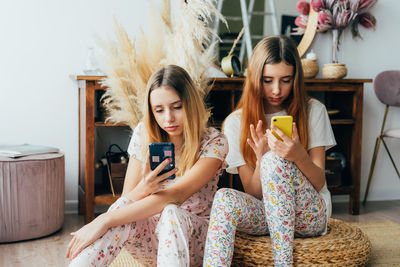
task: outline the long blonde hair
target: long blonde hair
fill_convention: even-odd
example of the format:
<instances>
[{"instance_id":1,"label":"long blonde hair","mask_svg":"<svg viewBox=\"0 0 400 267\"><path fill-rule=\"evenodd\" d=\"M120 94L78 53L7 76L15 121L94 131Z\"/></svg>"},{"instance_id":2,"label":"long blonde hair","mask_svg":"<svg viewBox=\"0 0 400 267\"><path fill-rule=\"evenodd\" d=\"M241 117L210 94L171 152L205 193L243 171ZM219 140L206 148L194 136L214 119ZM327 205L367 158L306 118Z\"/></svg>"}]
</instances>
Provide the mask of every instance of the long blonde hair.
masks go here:
<instances>
[{"instance_id":1,"label":"long blonde hair","mask_svg":"<svg viewBox=\"0 0 400 267\"><path fill-rule=\"evenodd\" d=\"M181 100L184 113L183 144L181 148L179 160L176 161L176 165L179 167L178 176L182 175L194 165L197 160L200 146L200 139L205 130L210 113L205 106L204 97L199 89L195 85L187 72L181 67L174 65L167 65L153 73L148 82L146 91L143 117L145 128L147 134L143 134L144 137L142 149L142 153L144 156L148 148L148 144L154 142L169 142L169 136L157 123L153 114L150 103L150 93L154 90L160 87L169 87L175 89ZM187 115L190 114L190 119Z\"/></svg>"},{"instance_id":2,"label":"long blonde hair","mask_svg":"<svg viewBox=\"0 0 400 267\"><path fill-rule=\"evenodd\" d=\"M262 39L255 47L247 68L247 76L244 84L243 93L236 109L241 109L241 121L240 150L247 164L254 167L256 163L256 157L252 149L247 143L247 138L251 138L249 126L251 124L256 125L259 119L263 121L263 131L265 132L267 124L264 112L265 104L263 100L263 87L262 78L264 65L283 62L294 67L294 77L293 88L290 94L283 104L288 114L293 116L293 119L296 124L302 146L307 149L308 139L307 96L304 85L302 64L295 44L290 38L283 36L273 36Z\"/></svg>"}]
</instances>

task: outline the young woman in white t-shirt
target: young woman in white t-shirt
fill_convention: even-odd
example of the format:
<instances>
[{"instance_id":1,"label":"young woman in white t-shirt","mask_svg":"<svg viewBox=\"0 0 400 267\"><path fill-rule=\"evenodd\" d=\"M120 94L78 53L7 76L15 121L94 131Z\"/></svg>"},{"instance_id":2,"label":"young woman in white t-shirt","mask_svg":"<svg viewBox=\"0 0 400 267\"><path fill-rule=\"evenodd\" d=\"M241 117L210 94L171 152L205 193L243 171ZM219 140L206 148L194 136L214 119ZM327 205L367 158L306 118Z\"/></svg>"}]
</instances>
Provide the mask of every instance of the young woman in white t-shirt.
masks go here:
<instances>
[{"instance_id":1,"label":"young woman in white t-shirt","mask_svg":"<svg viewBox=\"0 0 400 267\"><path fill-rule=\"evenodd\" d=\"M224 122L224 132L228 139L229 149L227 160L229 166L227 171L239 175L246 193L226 188L220 189L214 198L206 244L203 266L230 266L234 248L235 229L251 234L259 235L270 234L274 253L275 266L293 266L293 240L295 235L301 237L323 235L326 231L328 219L331 213L331 201L325 178L325 150L336 144L325 106L317 100L308 98L304 87L302 66L296 46L292 40L283 36L273 36L261 40L254 49L252 56L249 62L242 96L237 108ZM277 139L271 132L269 121L273 115L293 115L293 134L291 139L277 128L273 128L284 141Z\"/></svg>"},{"instance_id":2,"label":"young woman in white t-shirt","mask_svg":"<svg viewBox=\"0 0 400 267\"><path fill-rule=\"evenodd\" d=\"M68 247L67 256L71 261L70 266L108 266L123 247L137 260L146 266L200 266L202 262L209 217L213 197L217 189L218 178L226 164L225 159L228 149L226 137L215 129L207 126L209 114L204 104L202 93L196 87L189 75L183 68L173 65L169 65L158 70L150 77L145 95L143 119L134 130L128 150L130 157L121 198L116 201L107 212L100 215L91 222L73 233L73 237ZM165 160L154 170L150 170L148 147L151 142L173 142L175 149L176 168L162 175L158 175L170 162L169 158ZM175 179L165 179L173 174L177 174Z\"/></svg>"}]
</instances>

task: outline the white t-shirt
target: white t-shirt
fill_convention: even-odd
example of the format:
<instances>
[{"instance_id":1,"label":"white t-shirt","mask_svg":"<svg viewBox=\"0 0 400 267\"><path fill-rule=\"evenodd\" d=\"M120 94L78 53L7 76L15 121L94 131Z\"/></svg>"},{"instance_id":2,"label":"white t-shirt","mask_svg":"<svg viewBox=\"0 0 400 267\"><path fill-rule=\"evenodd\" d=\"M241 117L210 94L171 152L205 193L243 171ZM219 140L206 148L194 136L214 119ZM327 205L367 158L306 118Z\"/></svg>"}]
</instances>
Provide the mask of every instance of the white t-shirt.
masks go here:
<instances>
[{"instance_id":1,"label":"white t-shirt","mask_svg":"<svg viewBox=\"0 0 400 267\"><path fill-rule=\"evenodd\" d=\"M336 145L336 143L325 105L315 99L311 98L309 101L308 116L308 129L309 133L308 140L308 150L320 146L325 146L325 150L326 150ZM240 138L241 110L239 110L229 115L229 116L224 123L224 133L228 140L229 150L226 160L228 164L227 173L238 174L237 168L246 164L240 150ZM330 191L328 191L326 183L319 193L326 203L327 209L327 215L330 219L332 208ZM278 112L270 114L266 114L267 128L270 128L270 121L273 116L283 115L287 115L287 111L283 110Z\"/></svg>"}]
</instances>

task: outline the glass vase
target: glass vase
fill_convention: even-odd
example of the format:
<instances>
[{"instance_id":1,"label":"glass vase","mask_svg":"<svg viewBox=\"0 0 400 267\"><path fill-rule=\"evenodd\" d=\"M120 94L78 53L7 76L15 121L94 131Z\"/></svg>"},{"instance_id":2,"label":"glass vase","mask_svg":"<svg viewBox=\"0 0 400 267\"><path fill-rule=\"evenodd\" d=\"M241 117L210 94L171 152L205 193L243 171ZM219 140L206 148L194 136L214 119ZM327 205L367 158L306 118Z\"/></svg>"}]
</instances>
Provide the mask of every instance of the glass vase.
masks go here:
<instances>
[{"instance_id":1,"label":"glass vase","mask_svg":"<svg viewBox=\"0 0 400 267\"><path fill-rule=\"evenodd\" d=\"M103 75L102 71L100 70L98 62L96 57L96 53L94 47L90 46L89 48L88 46L88 52L85 64L85 69L83 70L86 75Z\"/></svg>"},{"instance_id":2,"label":"glass vase","mask_svg":"<svg viewBox=\"0 0 400 267\"><path fill-rule=\"evenodd\" d=\"M340 37L342 33L342 30L340 29L333 29L331 30L332 34L332 57L331 62L334 63L338 63L338 53L340 41Z\"/></svg>"}]
</instances>

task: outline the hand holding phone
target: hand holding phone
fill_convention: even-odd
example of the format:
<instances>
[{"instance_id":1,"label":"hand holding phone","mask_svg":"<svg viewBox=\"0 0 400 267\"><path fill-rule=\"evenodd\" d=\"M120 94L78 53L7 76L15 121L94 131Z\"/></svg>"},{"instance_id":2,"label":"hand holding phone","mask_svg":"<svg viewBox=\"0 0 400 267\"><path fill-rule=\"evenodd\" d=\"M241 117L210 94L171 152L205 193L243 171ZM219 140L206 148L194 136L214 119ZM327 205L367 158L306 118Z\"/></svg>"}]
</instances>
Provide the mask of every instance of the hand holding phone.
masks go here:
<instances>
[{"instance_id":1,"label":"hand holding phone","mask_svg":"<svg viewBox=\"0 0 400 267\"><path fill-rule=\"evenodd\" d=\"M161 163L167 158L171 158L171 162L157 175L161 175L165 173L174 169L175 167L175 161L174 144L172 143L151 143L150 145L149 143L150 161L150 166L151 170L153 170ZM166 179L173 179L175 178L175 174L171 175Z\"/></svg>"},{"instance_id":2,"label":"hand holding phone","mask_svg":"<svg viewBox=\"0 0 400 267\"><path fill-rule=\"evenodd\" d=\"M275 126L278 128L290 138L292 138L293 122L293 117L291 116L275 116L271 118L271 128L273 124ZM272 134L274 134L275 137L280 140L283 141L282 139L275 131L271 130Z\"/></svg>"}]
</instances>

